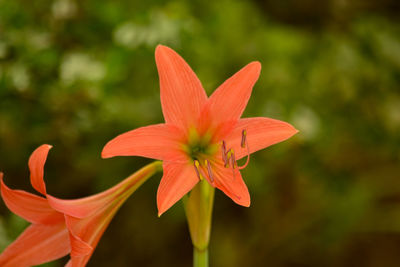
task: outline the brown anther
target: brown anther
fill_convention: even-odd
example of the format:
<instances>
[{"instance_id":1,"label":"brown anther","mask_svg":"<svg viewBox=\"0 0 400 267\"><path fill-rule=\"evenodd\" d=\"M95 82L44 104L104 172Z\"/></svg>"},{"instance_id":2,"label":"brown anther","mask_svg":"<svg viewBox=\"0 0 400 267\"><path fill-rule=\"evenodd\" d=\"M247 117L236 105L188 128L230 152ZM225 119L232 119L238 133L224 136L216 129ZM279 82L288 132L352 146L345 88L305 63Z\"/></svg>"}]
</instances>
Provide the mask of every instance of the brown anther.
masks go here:
<instances>
[{"instance_id":1,"label":"brown anther","mask_svg":"<svg viewBox=\"0 0 400 267\"><path fill-rule=\"evenodd\" d=\"M235 154L233 149L231 149L232 153L231 154L231 160L232 168L236 168L234 167L237 166L236 159L235 158Z\"/></svg>"},{"instance_id":2,"label":"brown anther","mask_svg":"<svg viewBox=\"0 0 400 267\"><path fill-rule=\"evenodd\" d=\"M246 141L247 132L244 128L242 131L241 147L244 148L246 147L247 141L246 143L247 139Z\"/></svg>"},{"instance_id":3,"label":"brown anther","mask_svg":"<svg viewBox=\"0 0 400 267\"><path fill-rule=\"evenodd\" d=\"M212 171L210 162L207 160L205 160L205 162L207 166L208 176L211 182L213 183L214 181L214 179Z\"/></svg>"}]
</instances>

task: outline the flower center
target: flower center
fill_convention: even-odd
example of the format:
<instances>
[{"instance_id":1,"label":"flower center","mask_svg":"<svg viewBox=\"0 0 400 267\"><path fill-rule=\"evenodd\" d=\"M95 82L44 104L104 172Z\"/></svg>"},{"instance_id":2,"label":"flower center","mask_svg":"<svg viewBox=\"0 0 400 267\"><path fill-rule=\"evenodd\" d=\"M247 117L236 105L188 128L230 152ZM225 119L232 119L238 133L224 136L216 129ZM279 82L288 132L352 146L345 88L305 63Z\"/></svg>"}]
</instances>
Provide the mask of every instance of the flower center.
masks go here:
<instances>
[{"instance_id":1,"label":"flower center","mask_svg":"<svg viewBox=\"0 0 400 267\"><path fill-rule=\"evenodd\" d=\"M199 179L206 178L213 184L215 179L213 174L211 162L206 157L212 155L215 151L215 145L209 144L203 147L204 143L195 143L196 145L192 147L189 142L189 154L193 162L195 171ZM245 164L241 166L238 166L235 156L235 152L233 148L227 149L226 142L223 140L221 144L221 150L223 163L225 168L232 168L233 180L235 177L235 169L241 170L246 167L249 162L250 155L250 151L249 146L247 139L247 132L244 128L242 131L242 136L240 144L241 149L247 149L247 158Z\"/></svg>"},{"instance_id":2,"label":"flower center","mask_svg":"<svg viewBox=\"0 0 400 267\"><path fill-rule=\"evenodd\" d=\"M203 157L208 154L209 154L209 149L210 151L209 145L201 142L197 143L189 143L187 150L188 156L193 160L199 159Z\"/></svg>"},{"instance_id":3,"label":"flower center","mask_svg":"<svg viewBox=\"0 0 400 267\"><path fill-rule=\"evenodd\" d=\"M201 135L200 137L196 130L193 130L189 132L189 136L186 144L184 148L185 151L189 158L194 161L199 160L203 161L207 158L211 156L216 153L218 149L217 145L212 143L211 140L209 133L202 136Z\"/></svg>"}]
</instances>

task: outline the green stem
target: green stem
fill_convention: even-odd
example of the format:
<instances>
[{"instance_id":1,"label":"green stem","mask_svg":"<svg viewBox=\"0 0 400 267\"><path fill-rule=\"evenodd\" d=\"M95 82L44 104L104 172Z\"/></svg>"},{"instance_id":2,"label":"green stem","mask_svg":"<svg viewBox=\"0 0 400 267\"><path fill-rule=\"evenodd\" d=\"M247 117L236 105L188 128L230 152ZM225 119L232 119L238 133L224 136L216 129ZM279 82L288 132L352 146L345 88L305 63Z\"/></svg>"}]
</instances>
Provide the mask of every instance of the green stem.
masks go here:
<instances>
[{"instance_id":1,"label":"green stem","mask_svg":"<svg viewBox=\"0 0 400 267\"><path fill-rule=\"evenodd\" d=\"M208 249L203 250L199 250L195 247L194 246L193 255L193 266L196 267L208 267Z\"/></svg>"},{"instance_id":2,"label":"green stem","mask_svg":"<svg viewBox=\"0 0 400 267\"><path fill-rule=\"evenodd\" d=\"M189 195L184 198L183 200L191 238L194 247L193 266L196 267L208 267L208 250L211 228L212 211L213 207L214 195L215 190L207 181L203 179L193 188Z\"/></svg>"}]
</instances>

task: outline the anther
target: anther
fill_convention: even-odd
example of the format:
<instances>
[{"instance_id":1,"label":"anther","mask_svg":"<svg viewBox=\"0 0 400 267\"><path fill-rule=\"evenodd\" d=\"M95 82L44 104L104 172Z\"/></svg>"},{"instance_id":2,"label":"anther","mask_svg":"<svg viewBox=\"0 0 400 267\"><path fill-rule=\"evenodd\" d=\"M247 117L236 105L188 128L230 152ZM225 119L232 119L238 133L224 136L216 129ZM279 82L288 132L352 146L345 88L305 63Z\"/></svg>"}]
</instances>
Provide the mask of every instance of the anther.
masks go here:
<instances>
[{"instance_id":1,"label":"anther","mask_svg":"<svg viewBox=\"0 0 400 267\"><path fill-rule=\"evenodd\" d=\"M196 174L201 181L202 179L202 178L199 171L200 164L198 160L194 160L194 167Z\"/></svg>"},{"instance_id":2,"label":"anther","mask_svg":"<svg viewBox=\"0 0 400 267\"><path fill-rule=\"evenodd\" d=\"M231 156L231 160L232 168L235 168L236 164L237 165L235 157L235 154L233 149L231 149L231 153L232 151Z\"/></svg>"},{"instance_id":3,"label":"anther","mask_svg":"<svg viewBox=\"0 0 400 267\"><path fill-rule=\"evenodd\" d=\"M211 182L213 183L214 181L214 179L212 171L210 162L207 160L205 160L205 162L207 166L208 175L209 177Z\"/></svg>"},{"instance_id":4,"label":"anther","mask_svg":"<svg viewBox=\"0 0 400 267\"><path fill-rule=\"evenodd\" d=\"M230 162L231 157L233 152L233 149L229 149L227 153L226 154L226 161L224 163L224 167L227 168Z\"/></svg>"},{"instance_id":5,"label":"anther","mask_svg":"<svg viewBox=\"0 0 400 267\"><path fill-rule=\"evenodd\" d=\"M242 131L242 132L241 147L244 148L245 148L247 142L246 141L247 132L244 128Z\"/></svg>"}]
</instances>

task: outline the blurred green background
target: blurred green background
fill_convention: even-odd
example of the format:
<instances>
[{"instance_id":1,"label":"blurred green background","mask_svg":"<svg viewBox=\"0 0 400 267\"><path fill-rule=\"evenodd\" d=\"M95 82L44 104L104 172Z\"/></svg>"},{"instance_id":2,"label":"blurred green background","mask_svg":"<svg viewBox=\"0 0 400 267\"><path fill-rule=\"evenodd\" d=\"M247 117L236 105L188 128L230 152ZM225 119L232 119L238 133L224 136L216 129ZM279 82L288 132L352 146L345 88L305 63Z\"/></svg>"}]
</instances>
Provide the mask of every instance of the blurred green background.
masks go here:
<instances>
[{"instance_id":1,"label":"blurred green background","mask_svg":"<svg viewBox=\"0 0 400 267\"><path fill-rule=\"evenodd\" d=\"M119 157L102 161L100 154L103 145L118 134L142 126L163 122L159 96L158 78L154 58L155 46L160 43L172 47L185 58L199 76L208 94L226 79L250 61L259 60L263 68L244 116L265 116L288 121L302 132L283 143L254 154L249 165L242 173L251 193L252 203L250 208L239 207L218 190L216 197L210 250L211 266L400 266L400 22L400 4L397 0L354 1L348 0L224 1L100 0L34 0L0 0L0 167L9 186L31 191L27 163L30 153L42 143L54 144L46 166L45 175L49 193L64 198L81 197L101 191L117 183L151 160L135 157ZM192 250L182 205L178 204L158 219L156 208L156 192L161 174L149 181L127 201L108 228L88 266L191 266ZM2 201L0 207L0 252L18 235L28 224L9 212ZM45 266L62 266L66 258Z\"/></svg>"}]
</instances>

